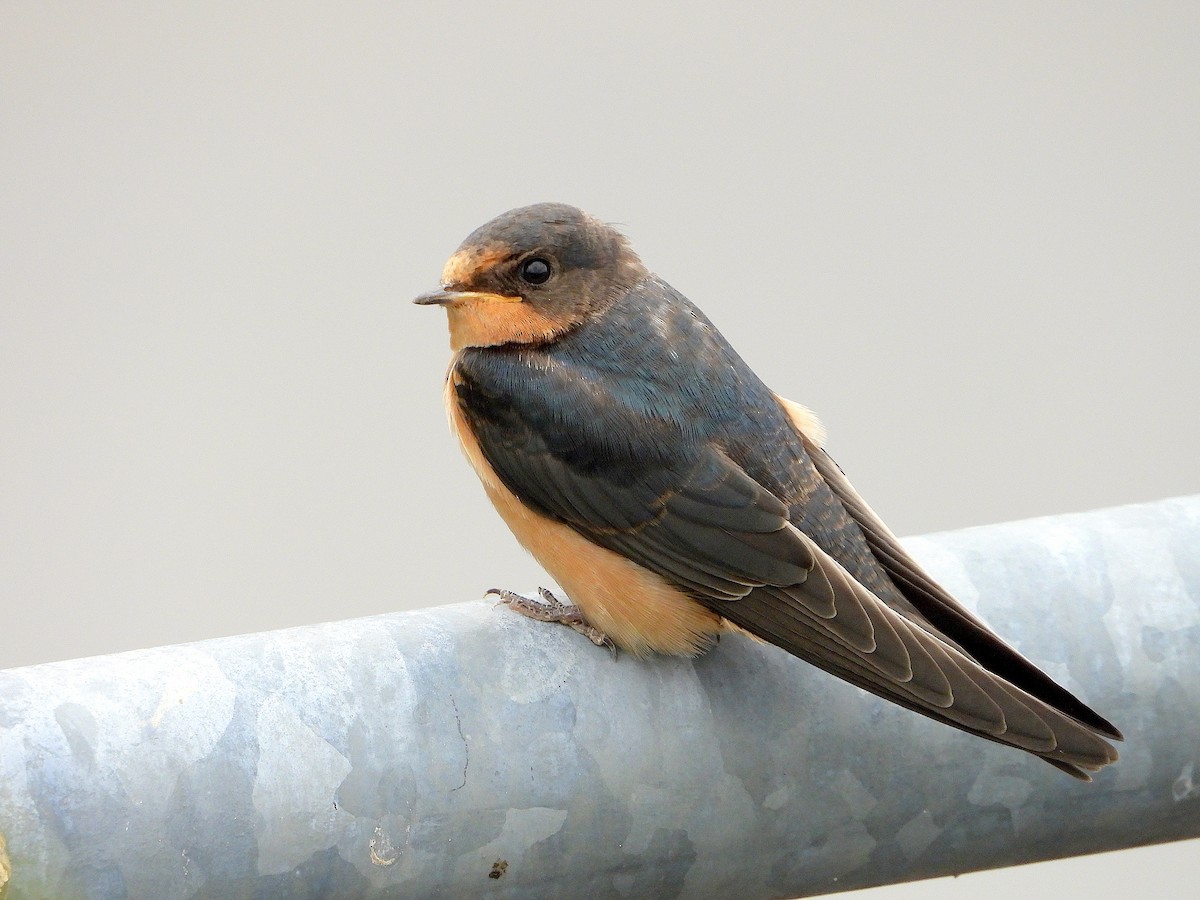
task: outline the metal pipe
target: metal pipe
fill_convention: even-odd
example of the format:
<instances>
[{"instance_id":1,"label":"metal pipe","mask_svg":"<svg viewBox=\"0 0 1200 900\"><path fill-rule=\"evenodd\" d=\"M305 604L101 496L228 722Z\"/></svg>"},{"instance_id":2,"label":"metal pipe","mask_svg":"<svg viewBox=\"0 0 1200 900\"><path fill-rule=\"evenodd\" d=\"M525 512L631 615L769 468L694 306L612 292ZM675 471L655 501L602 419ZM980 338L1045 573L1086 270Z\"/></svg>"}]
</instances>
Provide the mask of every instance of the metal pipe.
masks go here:
<instances>
[{"instance_id":1,"label":"metal pipe","mask_svg":"<svg viewBox=\"0 0 1200 900\"><path fill-rule=\"evenodd\" d=\"M935 575L1029 656L1126 730L1122 760L1085 785L1022 753L969 737L869 696L767 646L734 635L699 660L615 658L568 629L536 623L481 602L0 671L0 849L4 898L363 897L772 897L810 895L1197 836L1200 828L1200 495L1095 512L970 529L911 540L907 544Z\"/></svg>"}]
</instances>

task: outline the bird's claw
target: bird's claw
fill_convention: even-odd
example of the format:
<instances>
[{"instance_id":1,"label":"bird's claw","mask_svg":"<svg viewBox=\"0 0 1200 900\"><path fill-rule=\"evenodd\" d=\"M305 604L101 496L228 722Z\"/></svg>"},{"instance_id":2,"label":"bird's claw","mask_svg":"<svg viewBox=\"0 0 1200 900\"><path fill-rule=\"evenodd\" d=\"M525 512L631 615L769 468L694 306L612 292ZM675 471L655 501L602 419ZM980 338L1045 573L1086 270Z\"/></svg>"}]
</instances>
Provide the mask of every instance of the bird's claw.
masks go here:
<instances>
[{"instance_id":1,"label":"bird's claw","mask_svg":"<svg viewBox=\"0 0 1200 900\"><path fill-rule=\"evenodd\" d=\"M489 589L484 596L496 595L499 599L498 604L503 604L526 617L540 621L562 624L585 636L595 645L608 648L615 658L617 654L617 648L614 642L604 633L587 622L582 613L577 606L563 603L551 591L540 587L538 591L542 601L534 600L512 591L495 588Z\"/></svg>"}]
</instances>

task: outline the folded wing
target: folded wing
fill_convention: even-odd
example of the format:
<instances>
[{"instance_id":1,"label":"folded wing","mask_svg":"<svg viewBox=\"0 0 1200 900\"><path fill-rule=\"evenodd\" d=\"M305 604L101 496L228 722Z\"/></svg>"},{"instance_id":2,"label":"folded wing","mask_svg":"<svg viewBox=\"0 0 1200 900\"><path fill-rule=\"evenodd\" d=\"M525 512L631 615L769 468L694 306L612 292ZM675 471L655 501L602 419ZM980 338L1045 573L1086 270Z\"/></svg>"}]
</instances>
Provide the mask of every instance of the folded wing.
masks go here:
<instances>
[{"instance_id":1,"label":"folded wing","mask_svg":"<svg viewBox=\"0 0 1200 900\"><path fill-rule=\"evenodd\" d=\"M590 427L572 430L569 444L552 417L537 413L546 403L496 405L464 375L459 388L460 400L485 457L508 488L531 507L671 581L702 604L742 628L866 690L962 730L1029 751L1081 779L1118 757L1103 735L1119 737L1115 729L1012 650L922 572L819 448L797 444L796 464L806 466L863 531L881 569L913 604L915 615L888 605L795 523L794 498L781 498L768 491L714 442L690 439L683 431L602 421L613 411L603 403L585 411Z\"/></svg>"}]
</instances>

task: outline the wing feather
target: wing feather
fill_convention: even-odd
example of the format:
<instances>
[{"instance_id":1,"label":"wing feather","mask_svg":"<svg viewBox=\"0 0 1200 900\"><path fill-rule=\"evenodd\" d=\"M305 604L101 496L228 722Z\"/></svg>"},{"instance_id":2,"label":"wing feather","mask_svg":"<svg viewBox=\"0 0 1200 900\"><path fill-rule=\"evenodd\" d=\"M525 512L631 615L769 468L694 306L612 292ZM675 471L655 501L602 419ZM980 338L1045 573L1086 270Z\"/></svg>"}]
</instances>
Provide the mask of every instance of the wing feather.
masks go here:
<instances>
[{"instance_id":1,"label":"wing feather","mask_svg":"<svg viewBox=\"0 0 1200 900\"><path fill-rule=\"evenodd\" d=\"M964 607L927 574L903 547L893 533L857 492L830 456L805 438L810 455L817 470L861 528L877 559L921 617L953 644L1011 683L1113 739L1122 740L1122 734L1113 724L1097 714L1014 650L977 617Z\"/></svg>"},{"instance_id":2,"label":"wing feather","mask_svg":"<svg viewBox=\"0 0 1200 900\"><path fill-rule=\"evenodd\" d=\"M594 402L597 386L572 394L570 381L559 385L562 397L544 391L521 402L496 402L496 390L474 386L470 370L456 371L457 397L483 454L505 486L530 507L669 580L700 603L744 629L879 696L982 737L1026 749L1078 777L1117 758L1114 749L1095 732L1117 737L1116 730L1009 648L927 576L853 490L831 459L802 435L792 441L793 496L770 490L717 441L689 439L660 421L628 421L635 413L611 396ZM559 405L587 403L588 426L564 434ZM887 603L878 593L885 588L903 602ZM507 378L506 390L517 390L521 379Z\"/></svg>"}]
</instances>

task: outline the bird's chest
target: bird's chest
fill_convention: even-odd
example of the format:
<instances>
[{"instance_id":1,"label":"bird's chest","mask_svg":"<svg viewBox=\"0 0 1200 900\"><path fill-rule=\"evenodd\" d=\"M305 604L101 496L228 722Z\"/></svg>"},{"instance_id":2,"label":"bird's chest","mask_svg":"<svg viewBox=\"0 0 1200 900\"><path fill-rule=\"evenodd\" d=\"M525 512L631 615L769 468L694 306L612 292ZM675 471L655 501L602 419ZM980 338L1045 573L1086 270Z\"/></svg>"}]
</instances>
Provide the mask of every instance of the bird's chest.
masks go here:
<instances>
[{"instance_id":1,"label":"bird's chest","mask_svg":"<svg viewBox=\"0 0 1200 900\"><path fill-rule=\"evenodd\" d=\"M457 370L457 357L451 363L444 385L443 398L449 426L467 460L481 480L491 499L495 502L495 492L506 489L485 457L481 447L470 426L459 398L458 391L463 376Z\"/></svg>"},{"instance_id":2,"label":"bird's chest","mask_svg":"<svg viewBox=\"0 0 1200 900\"><path fill-rule=\"evenodd\" d=\"M690 655L709 645L712 636L722 629L722 620L654 573L590 541L568 526L536 512L503 483L486 457L460 401L458 390L462 377L453 364L446 380L444 397L450 427L495 508L521 545L527 549L566 592L588 621L625 650L639 655L651 652Z\"/></svg>"}]
</instances>

